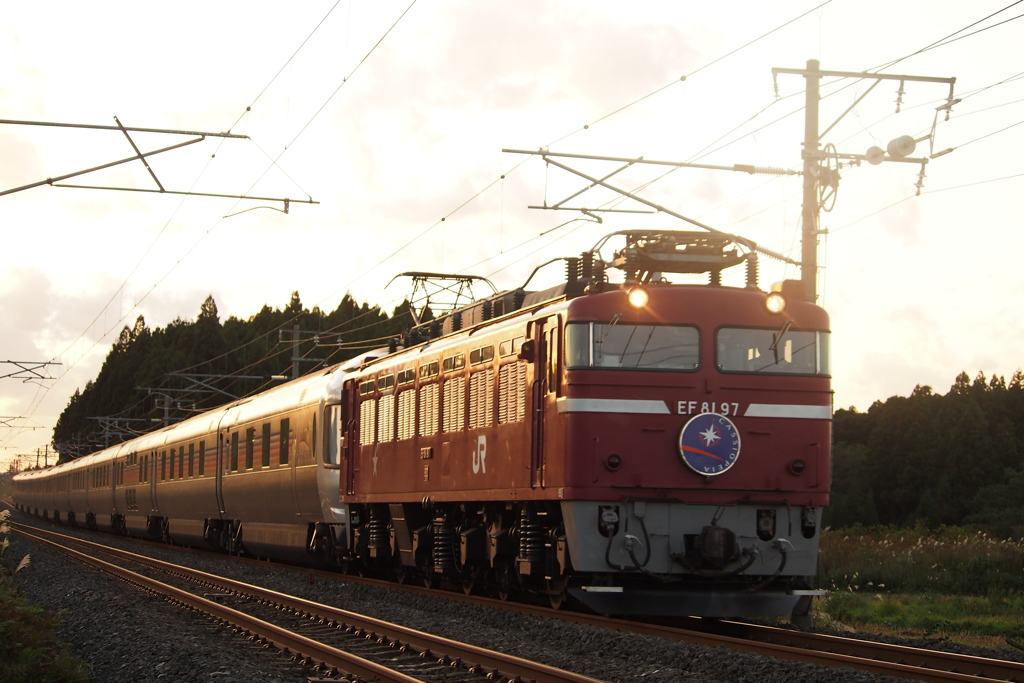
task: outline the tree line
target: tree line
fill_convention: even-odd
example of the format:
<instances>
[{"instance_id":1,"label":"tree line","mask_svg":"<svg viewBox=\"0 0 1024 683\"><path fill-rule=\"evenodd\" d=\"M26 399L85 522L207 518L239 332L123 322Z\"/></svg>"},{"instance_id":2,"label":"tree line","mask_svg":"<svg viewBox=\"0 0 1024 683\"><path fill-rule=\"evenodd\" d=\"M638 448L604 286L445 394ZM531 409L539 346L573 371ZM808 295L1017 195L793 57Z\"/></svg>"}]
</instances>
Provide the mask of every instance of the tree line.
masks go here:
<instances>
[{"instance_id":1,"label":"tree line","mask_svg":"<svg viewBox=\"0 0 1024 683\"><path fill-rule=\"evenodd\" d=\"M61 463L218 406L278 384L282 376L291 378L294 365L301 374L348 359L370 349L388 345L389 339L404 332L411 324L408 301L401 305L390 316L378 308L358 303L347 293L333 312L304 308L298 293L294 291L286 308L272 310L268 305L246 320L232 316L222 323L212 295L205 300L195 321L176 319L165 327L150 329L141 315L131 327L125 326L110 350L96 378L72 395L54 428L53 444Z\"/></svg>"},{"instance_id":2,"label":"tree line","mask_svg":"<svg viewBox=\"0 0 1024 683\"><path fill-rule=\"evenodd\" d=\"M305 373L383 345L409 328L411 321L408 301L389 314L346 295L334 311L307 310L295 291L284 309L265 307L246 320L232 317L221 323L214 298L206 298L195 321L177 319L162 328L149 329L141 315L132 327L124 327L108 354L97 377L72 395L55 426L53 444L63 462L270 387L279 381L270 377L291 376L293 364ZM860 525L927 526L977 524L1009 533L1024 533L1024 374L1019 369L1011 378L959 375L945 396L919 384L908 397L895 396L876 402L864 413L852 408L835 410L833 420L833 475L831 505L824 513L825 523L835 528Z\"/></svg>"},{"instance_id":3,"label":"tree line","mask_svg":"<svg viewBox=\"0 0 1024 683\"><path fill-rule=\"evenodd\" d=\"M936 394L930 386L917 386L909 397L896 396L876 402L863 414L854 408L835 410L833 422L833 490L830 508L824 512L825 523L833 527L878 524L900 526L981 525L1001 533L1020 534L1024 526L1024 374L1018 369L1008 383L1001 375L988 379L980 372L973 381L962 371L946 395Z\"/></svg>"}]
</instances>

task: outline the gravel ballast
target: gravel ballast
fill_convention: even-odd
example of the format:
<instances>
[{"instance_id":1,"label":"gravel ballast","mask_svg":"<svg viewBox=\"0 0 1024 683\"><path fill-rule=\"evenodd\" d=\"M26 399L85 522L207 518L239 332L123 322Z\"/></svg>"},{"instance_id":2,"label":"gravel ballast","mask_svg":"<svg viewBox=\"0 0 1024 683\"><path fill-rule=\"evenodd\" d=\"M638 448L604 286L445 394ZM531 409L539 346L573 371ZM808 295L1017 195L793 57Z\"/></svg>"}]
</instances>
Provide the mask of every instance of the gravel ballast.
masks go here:
<instances>
[{"instance_id":1,"label":"gravel ballast","mask_svg":"<svg viewBox=\"0 0 1024 683\"><path fill-rule=\"evenodd\" d=\"M520 615L514 612L464 605L457 602L383 590L339 580L311 579L307 574L227 561L221 558L183 553L169 549L145 547L104 534L101 542L172 562L404 625L408 627L502 651L609 682L646 681L701 683L748 681L781 682L896 681L892 678L848 669L831 669L817 665L788 662L723 648L711 648ZM59 636L71 645L72 652L92 666L94 681L219 681L302 682L316 674L301 670L282 657L257 648L230 631L98 571L89 569L59 553L12 533L11 557L31 552L32 562L16 579L31 601L46 609L61 612L63 623ZM59 527L59 531L99 541L95 535ZM14 521L27 521L26 516L16 515Z\"/></svg>"}]
</instances>

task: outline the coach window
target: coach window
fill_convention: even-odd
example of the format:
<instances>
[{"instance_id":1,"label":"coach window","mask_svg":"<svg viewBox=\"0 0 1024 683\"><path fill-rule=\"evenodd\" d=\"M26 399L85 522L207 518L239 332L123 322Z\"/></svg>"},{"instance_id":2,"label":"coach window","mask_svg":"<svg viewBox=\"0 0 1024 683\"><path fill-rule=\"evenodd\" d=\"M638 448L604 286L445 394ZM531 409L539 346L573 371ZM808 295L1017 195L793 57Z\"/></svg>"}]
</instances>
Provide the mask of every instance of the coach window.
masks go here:
<instances>
[{"instance_id":1,"label":"coach window","mask_svg":"<svg viewBox=\"0 0 1024 683\"><path fill-rule=\"evenodd\" d=\"M253 468L254 462L255 428L249 428L246 430L245 457L245 468L248 470Z\"/></svg>"},{"instance_id":2,"label":"coach window","mask_svg":"<svg viewBox=\"0 0 1024 683\"><path fill-rule=\"evenodd\" d=\"M287 465L289 461L290 429L290 418L285 418L280 421L279 465Z\"/></svg>"},{"instance_id":3,"label":"coach window","mask_svg":"<svg viewBox=\"0 0 1024 683\"><path fill-rule=\"evenodd\" d=\"M328 466L337 466L340 462L340 453L344 446L343 425L344 425L343 408L341 404L331 405L326 408L325 424L325 447L323 451L323 463Z\"/></svg>"},{"instance_id":4,"label":"coach window","mask_svg":"<svg viewBox=\"0 0 1024 683\"><path fill-rule=\"evenodd\" d=\"M262 426L261 449L261 461L263 467L270 467L271 441L271 427L270 423L264 423Z\"/></svg>"},{"instance_id":5,"label":"coach window","mask_svg":"<svg viewBox=\"0 0 1024 683\"><path fill-rule=\"evenodd\" d=\"M198 476L202 478L205 474L205 441L200 441L198 451Z\"/></svg>"},{"instance_id":6,"label":"coach window","mask_svg":"<svg viewBox=\"0 0 1024 683\"><path fill-rule=\"evenodd\" d=\"M170 451L170 460L169 477L172 481L175 477L176 449L172 448Z\"/></svg>"},{"instance_id":7,"label":"coach window","mask_svg":"<svg viewBox=\"0 0 1024 683\"><path fill-rule=\"evenodd\" d=\"M191 478L194 476L194 444L189 444L188 451L189 449L188 462L188 477Z\"/></svg>"},{"instance_id":8,"label":"coach window","mask_svg":"<svg viewBox=\"0 0 1024 683\"><path fill-rule=\"evenodd\" d=\"M238 460L239 448L239 433L236 431L231 434L230 451L230 455L229 462L231 471L236 472L238 471L239 459Z\"/></svg>"},{"instance_id":9,"label":"coach window","mask_svg":"<svg viewBox=\"0 0 1024 683\"><path fill-rule=\"evenodd\" d=\"M161 473L160 480L162 481L166 479L167 452L162 450L161 455Z\"/></svg>"}]
</instances>

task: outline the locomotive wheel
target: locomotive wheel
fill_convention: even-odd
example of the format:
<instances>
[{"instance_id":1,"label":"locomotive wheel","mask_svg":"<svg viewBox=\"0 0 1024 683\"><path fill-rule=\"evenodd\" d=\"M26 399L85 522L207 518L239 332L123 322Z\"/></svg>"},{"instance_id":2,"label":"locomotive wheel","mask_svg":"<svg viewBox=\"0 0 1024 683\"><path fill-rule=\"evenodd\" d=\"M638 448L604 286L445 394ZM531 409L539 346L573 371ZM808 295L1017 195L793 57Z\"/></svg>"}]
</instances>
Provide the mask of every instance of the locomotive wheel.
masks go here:
<instances>
[{"instance_id":1,"label":"locomotive wheel","mask_svg":"<svg viewBox=\"0 0 1024 683\"><path fill-rule=\"evenodd\" d=\"M475 567L473 568L468 568L469 576L460 582L463 591L465 595L469 595L477 591L480 585L483 572L482 567Z\"/></svg>"},{"instance_id":2,"label":"locomotive wheel","mask_svg":"<svg viewBox=\"0 0 1024 683\"><path fill-rule=\"evenodd\" d=\"M495 568L495 580L497 588L497 593L500 600L507 601L511 596L513 585L513 569L511 565L507 564L502 564Z\"/></svg>"},{"instance_id":3,"label":"locomotive wheel","mask_svg":"<svg viewBox=\"0 0 1024 683\"><path fill-rule=\"evenodd\" d=\"M549 579L545 581L546 590L551 608L557 610L561 608L567 597L566 589L568 582L567 578L563 577L556 579Z\"/></svg>"}]
</instances>

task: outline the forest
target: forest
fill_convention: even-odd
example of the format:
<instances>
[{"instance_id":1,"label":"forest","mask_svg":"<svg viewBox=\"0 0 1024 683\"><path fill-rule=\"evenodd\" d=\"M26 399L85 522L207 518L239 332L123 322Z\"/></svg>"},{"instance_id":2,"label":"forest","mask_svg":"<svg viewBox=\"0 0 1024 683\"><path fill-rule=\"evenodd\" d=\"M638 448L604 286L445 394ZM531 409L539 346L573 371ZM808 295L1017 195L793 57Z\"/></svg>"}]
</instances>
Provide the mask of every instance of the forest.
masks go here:
<instances>
[{"instance_id":1,"label":"forest","mask_svg":"<svg viewBox=\"0 0 1024 683\"><path fill-rule=\"evenodd\" d=\"M357 303L347 294L333 312L304 308L298 292L293 292L288 305L280 310L266 306L247 320L230 317L222 323L212 295L205 300L195 321L177 319L162 328L150 329L141 315L132 327L125 326L108 354L96 378L72 395L54 428L53 445L62 463L272 386L299 374L339 362L368 350L383 346L410 327L409 304L404 302L390 316L375 307Z\"/></svg>"},{"instance_id":2,"label":"forest","mask_svg":"<svg viewBox=\"0 0 1024 683\"><path fill-rule=\"evenodd\" d=\"M909 397L896 396L874 403L864 414L852 408L835 410L833 422L833 490L830 507L824 514L825 523L835 528L859 525L926 526L979 525L1000 534L1020 536L1024 527L1024 376L1018 369L1009 382L997 375L988 380L981 372L973 380L963 371L945 395L935 393L931 387L917 385Z\"/></svg>"},{"instance_id":3,"label":"forest","mask_svg":"<svg viewBox=\"0 0 1024 683\"><path fill-rule=\"evenodd\" d=\"M296 291L284 309L265 307L247 320L231 317L221 323L213 296L206 298L195 321L175 320L163 328L150 329L140 315L132 328L126 326L112 347L97 377L75 392L56 424L53 443L63 462L272 386L297 373L303 374L384 345L410 327L409 303L402 303L391 315L345 296L333 312L304 308ZM924 526L978 525L1003 534L1022 535L1024 525L1024 374L1019 369L1010 379L960 373L945 396L919 384L908 397L896 396L874 402L865 413L852 408L835 410L833 421L833 474L831 505L824 513L824 523L835 528L859 525Z\"/></svg>"}]
</instances>

